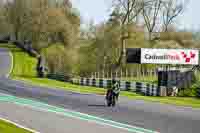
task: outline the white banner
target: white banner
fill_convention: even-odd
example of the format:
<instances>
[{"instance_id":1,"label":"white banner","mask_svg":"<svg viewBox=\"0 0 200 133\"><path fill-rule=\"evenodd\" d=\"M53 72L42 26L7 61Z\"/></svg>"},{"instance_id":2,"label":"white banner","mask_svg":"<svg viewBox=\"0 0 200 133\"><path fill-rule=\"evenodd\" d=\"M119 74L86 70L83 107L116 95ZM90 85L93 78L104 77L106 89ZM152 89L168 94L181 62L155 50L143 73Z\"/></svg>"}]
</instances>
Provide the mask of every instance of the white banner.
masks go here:
<instances>
[{"instance_id":1,"label":"white banner","mask_svg":"<svg viewBox=\"0 0 200 133\"><path fill-rule=\"evenodd\" d=\"M151 49L141 48L141 63L144 64L179 64L198 65L199 61L199 52L198 50L186 49Z\"/></svg>"}]
</instances>

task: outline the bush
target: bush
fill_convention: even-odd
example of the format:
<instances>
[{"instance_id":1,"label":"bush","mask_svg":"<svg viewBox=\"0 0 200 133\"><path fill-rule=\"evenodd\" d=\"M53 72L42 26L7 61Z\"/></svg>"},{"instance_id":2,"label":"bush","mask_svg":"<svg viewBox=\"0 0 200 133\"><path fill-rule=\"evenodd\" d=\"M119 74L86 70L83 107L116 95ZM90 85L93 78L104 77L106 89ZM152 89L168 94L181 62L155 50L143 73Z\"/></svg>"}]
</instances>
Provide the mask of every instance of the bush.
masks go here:
<instances>
[{"instance_id":1,"label":"bush","mask_svg":"<svg viewBox=\"0 0 200 133\"><path fill-rule=\"evenodd\" d=\"M196 92L194 88L188 88L190 89L185 89L181 90L178 94L178 96L183 97L192 97L197 96Z\"/></svg>"},{"instance_id":2,"label":"bush","mask_svg":"<svg viewBox=\"0 0 200 133\"><path fill-rule=\"evenodd\" d=\"M195 91L195 95L196 97L200 97L200 82L199 82L195 84L194 83L193 87Z\"/></svg>"},{"instance_id":3,"label":"bush","mask_svg":"<svg viewBox=\"0 0 200 133\"><path fill-rule=\"evenodd\" d=\"M67 48L66 48L61 44L57 43L59 44L54 44L49 47L45 49L43 49L42 54L45 58L46 63L47 67L48 65L49 73L61 73L65 75L67 74L71 74L73 72L74 64L76 63L74 57L73 49Z\"/></svg>"},{"instance_id":4,"label":"bush","mask_svg":"<svg viewBox=\"0 0 200 133\"><path fill-rule=\"evenodd\" d=\"M194 84L193 84L191 88L183 89L180 91L179 90L178 96L183 97L200 97L200 83L199 82Z\"/></svg>"},{"instance_id":5,"label":"bush","mask_svg":"<svg viewBox=\"0 0 200 133\"><path fill-rule=\"evenodd\" d=\"M200 88L197 88L197 97L200 98Z\"/></svg>"}]
</instances>

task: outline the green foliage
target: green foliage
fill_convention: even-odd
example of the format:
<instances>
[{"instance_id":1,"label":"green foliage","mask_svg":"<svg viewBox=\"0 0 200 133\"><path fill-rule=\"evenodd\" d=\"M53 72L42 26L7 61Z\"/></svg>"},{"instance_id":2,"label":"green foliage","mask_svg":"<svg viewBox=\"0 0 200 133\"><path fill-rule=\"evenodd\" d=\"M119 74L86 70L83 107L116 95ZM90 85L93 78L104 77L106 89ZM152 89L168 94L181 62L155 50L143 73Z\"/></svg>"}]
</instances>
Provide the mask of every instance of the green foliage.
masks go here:
<instances>
[{"instance_id":1,"label":"green foliage","mask_svg":"<svg viewBox=\"0 0 200 133\"><path fill-rule=\"evenodd\" d=\"M200 81L199 81L192 86L192 91L190 92L194 95L193 96L199 97L200 95L199 96L200 86Z\"/></svg>"},{"instance_id":2,"label":"green foliage","mask_svg":"<svg viewBox=\"0 0 200 133\"><path fill-rule=\"evenodd\" d=\"M183 97L198 97L199 95L200 86L200 82L198 80L197 82L193 84L191 88L183 89L178 93L178 96Z\"/></svg>"},{"instance_id":3,"label":"green foliage","mask_svg":"<svg viewBox=\"0 0 200 133\"><path fill-rule=\"evenodd\" d=\"M73 66L75 63L76 58L75 55L75 50L74 50L70 48L65 48L62 44L58 43L56 44L52 44L50 47L43 49L42 53L46 59L46 63L49 69L49 72L52 73L63 73L68 74L73 72Z\"/></svg>"},{"instance_id":4,"label":"green foliage","mask_svg":"<svg viewBox=\"0 0 200 133\"><path fill-rule=\"evenodd\" d=\"M200 88L198 88L197 91L197 97L200 98Z\"/></svg>"},{"instance_id":5,"label":"green foliage","mask_svg":"<svg viewBox=\"0 0 200 133\"><path fill-rule=\"evenodd\" d=\"M62 10L62 8L49 8L42 12L42 14L38 11L33 9L34 15L33 19L31 32L33 33L33 43L34 41L38 49L44 48L42 47L40 48L39 42L45 42L48 44L52 43L56 43L60 42L64 44L66 46L72 46L76 44L77 37L78 37L80 22L79 17L75 15L68 12L67 13ZM37 23L38 19L41 23Z\"/></svg>"},{"instance_id":6,"label":"green foliage","mask_svg":"<svg viewBox=\"0 0 200 133\"><path fill-rule=\"evenodd\" d=\"M76 73L80 75L87 75L87 73L94 72L95 72L96 68L96 65L98 61L96 58L95 52L95 48L93 47L84 47L84 46L80 48L78 52L79 54L78 63L77 61L76 69Z\"/></svg>"},{"instance_id":7,"label":"green foliage","mask_svg":"<svg viewBox=\"0 0 200 133\"><path fill-rule=\"evenodd\" d=\"M183 97L196 97L197 95L197 88L192 88L194 87L190 88L189 88L181 90L178 94L178 96Z\"/></svg>"},{"instance_id":8,"label":"green foliage","mask_svg":"<svg viewBox=\"0 0 200 133\"><path fill-rule=\"evenodd\" d=\"M117 64L120 57L121 47L121 38L120 40L121 34L121 30L120 26L118 22L113 20L109 20L106 24L97 25L95 30L90 31L92 32L95 31L95 33L93 33L93 39L91 33L87 33L91 36L88 38L82 40L86 40L83 42L88 42L89 45L81 45L79 53L80 53L80 61L79 66L81 66L80 70L79 68L79 73L89 73L103 70L109 72L113 71L113 66ZM144 35L143 28L141 27L136 26L135 24L132 24L128 26L128 28L130 37L126 40L126 47L129 48L133 48L148 47L148 43L149 42L144 39ZM156 66L152 65L141 65L143 66L131 65L127 64L124 69L126 69L126 68L130 70L136 68L138 70L141 68L145 69L149 68L153 68Z\"/></svg>"},{"instance_id":9,"label":"green foliage","mask_svg":"<svg viewBox=\"0 0 200 133\"><path fill-rule=\"evenodd\" d=\"M76 66L74 62L75 62L77 57L76 49L73 48L77 46L80 24L80 17L78 13L73 9L70 1L66 2L62 2L58 5L56 2L48 0L14 0L14 1L0 6L0 22L0 33L3 32L3 34L10 32L9 33L16 36L18 40L22 40L23 41L27 39L31 40L33 44L33 48L38 51L42 53L43 49L47 48L45 55L47 62L48 67L50 67L50 72L57 72L68 73L74 71L72 65ZM22 75L28 72L20 72L23 70L16 70L18 75ZM15 55L18 59L21 55ZM50 46L53 44L59 45L57 46ZM30 71L25 69L22 71ZM10 28L4 28L8 26ZM69 57L72 56L73 58Z\"/></svg>"},{"instance_id":10,"label":"green foliage","mask_svg":"<svg viewBox=\"0 0 200 133\"><path fill-rule=\"evenodd\" d=\"M19 40L23 40L27 39L32 40L34 48L39 51L43 48L48 46L48 44L60 42L66 46L74 46L77 42L77 38L79 33L80 21L80 17L77 13L72 10L71 2L65 3L61 2L59 6L55 3L53 3L49 0L28 0L30 1L24 0L15 0L12 2L6 3L0 7L0 20L0 32L8 32L15 36ZM10 27L6 29L2 26Z\"/></svg>"}]
</instances>

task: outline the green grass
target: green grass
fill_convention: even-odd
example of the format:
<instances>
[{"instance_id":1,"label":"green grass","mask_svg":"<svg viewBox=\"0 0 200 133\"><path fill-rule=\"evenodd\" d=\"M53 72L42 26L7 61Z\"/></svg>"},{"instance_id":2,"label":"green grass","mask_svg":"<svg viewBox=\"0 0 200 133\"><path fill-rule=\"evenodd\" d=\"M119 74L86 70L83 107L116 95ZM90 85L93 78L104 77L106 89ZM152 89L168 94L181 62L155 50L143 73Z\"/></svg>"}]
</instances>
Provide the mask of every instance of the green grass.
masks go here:
<instances>
[{"instance_id":1,"label":"green grass","mask_svg":"<svg viewBox=\"0 0 200 133\"><path fill-rule=\"evenodd\" d=\"M106 94L105 93L105 89L95 87L81 86L68 83L57 81L49 79L43 78L45 79L39 78L27 78L19 77L15 77L16 80L21 80L25 81L30 84L34 85L38 85L42 87L47 87L54 88L58 89L71 91L75 92L84 93L92 93L102 95Z\"/></svg>"},{"instance_id":2,"label":"green grass","mask_svg":"<svg viewBox=\"0 0 200 133\"><path fill-rule=\"evenodd\" d=\"M152 102L157 102L165 104L169 104L179 106L191 107L196 108L200 108L200 99L193 97L155 97L139 96L134 96L133 100L134 99L138 99ZM127 96L130 98L132 98L132 96Z\"/></svg>"},{"instance_id":3,"label":"green grass","mask_svg":"<svg viewBox=\"0 0 200 133\"><path fill-rule=\"evenodd\" d=\"M14 125L9 123L2 120L0 120L0 133L33 133L24 129L18 128L18 127Z\"/></svg>"},{"instance_id":4,"label":"green grass","mask_svg":"<svg viewBox=\"0 0 200 133\"><path fill-rule=\"evenodd\" d=\"M12 74L11 72L11 77L15 78L16 77L22 77L31 78L36 77L36 66L37 60L35 58L31 57L27 54L23 52L15 52L15 54L13 54L13 61L14 59Z\"/></svg>"},{"instance_id":5,"label":"green grass","mask_svg":"<svg viewBox=\"0 0 200 133\"><path fill-rule=\"evenodd\" d=\"M65 90L82 93L90 93L102 95L105 95L105 89L94 87L83 86L75 85L58 81L48 79L44 79L36 78L36 73L35 69L36 65L36 59L33 58L29 56L25 53L16 49L16 48L9 46L13 54L14 60L14 68L11 75L12 78L18 80L22 80L30 84L53 88ZM154 102L158 102L166 104L171 104L179 106L185 106L197 108L200 108L200 99L197 99L193 97L188 98L178 97L150 97L144 96L131 92L123 92L122 91L121 96L127 97L131 99L137 99Z\"/></svg>"}]
</instances>

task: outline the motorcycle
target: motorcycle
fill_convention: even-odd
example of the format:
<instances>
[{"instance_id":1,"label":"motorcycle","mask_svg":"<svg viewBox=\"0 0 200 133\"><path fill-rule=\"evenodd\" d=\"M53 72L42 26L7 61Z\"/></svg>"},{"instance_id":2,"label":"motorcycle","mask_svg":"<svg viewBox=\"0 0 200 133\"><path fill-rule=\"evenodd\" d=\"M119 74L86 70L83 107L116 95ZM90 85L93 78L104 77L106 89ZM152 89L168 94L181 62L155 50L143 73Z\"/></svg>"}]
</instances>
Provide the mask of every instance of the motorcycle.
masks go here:
<instances>
[{"instance_id":1,"label":"motorcycle","mask_svg":"<svg viewBox=\"0 0 200 133\"><path fill-rule=\"evenodd\" d=\"M113 106L113 108L116 104L116 96L115 96L113 91L112 90L108 90L107 94L106 95L106 103L108 107Z\"/></svg>"}]
</instances>

